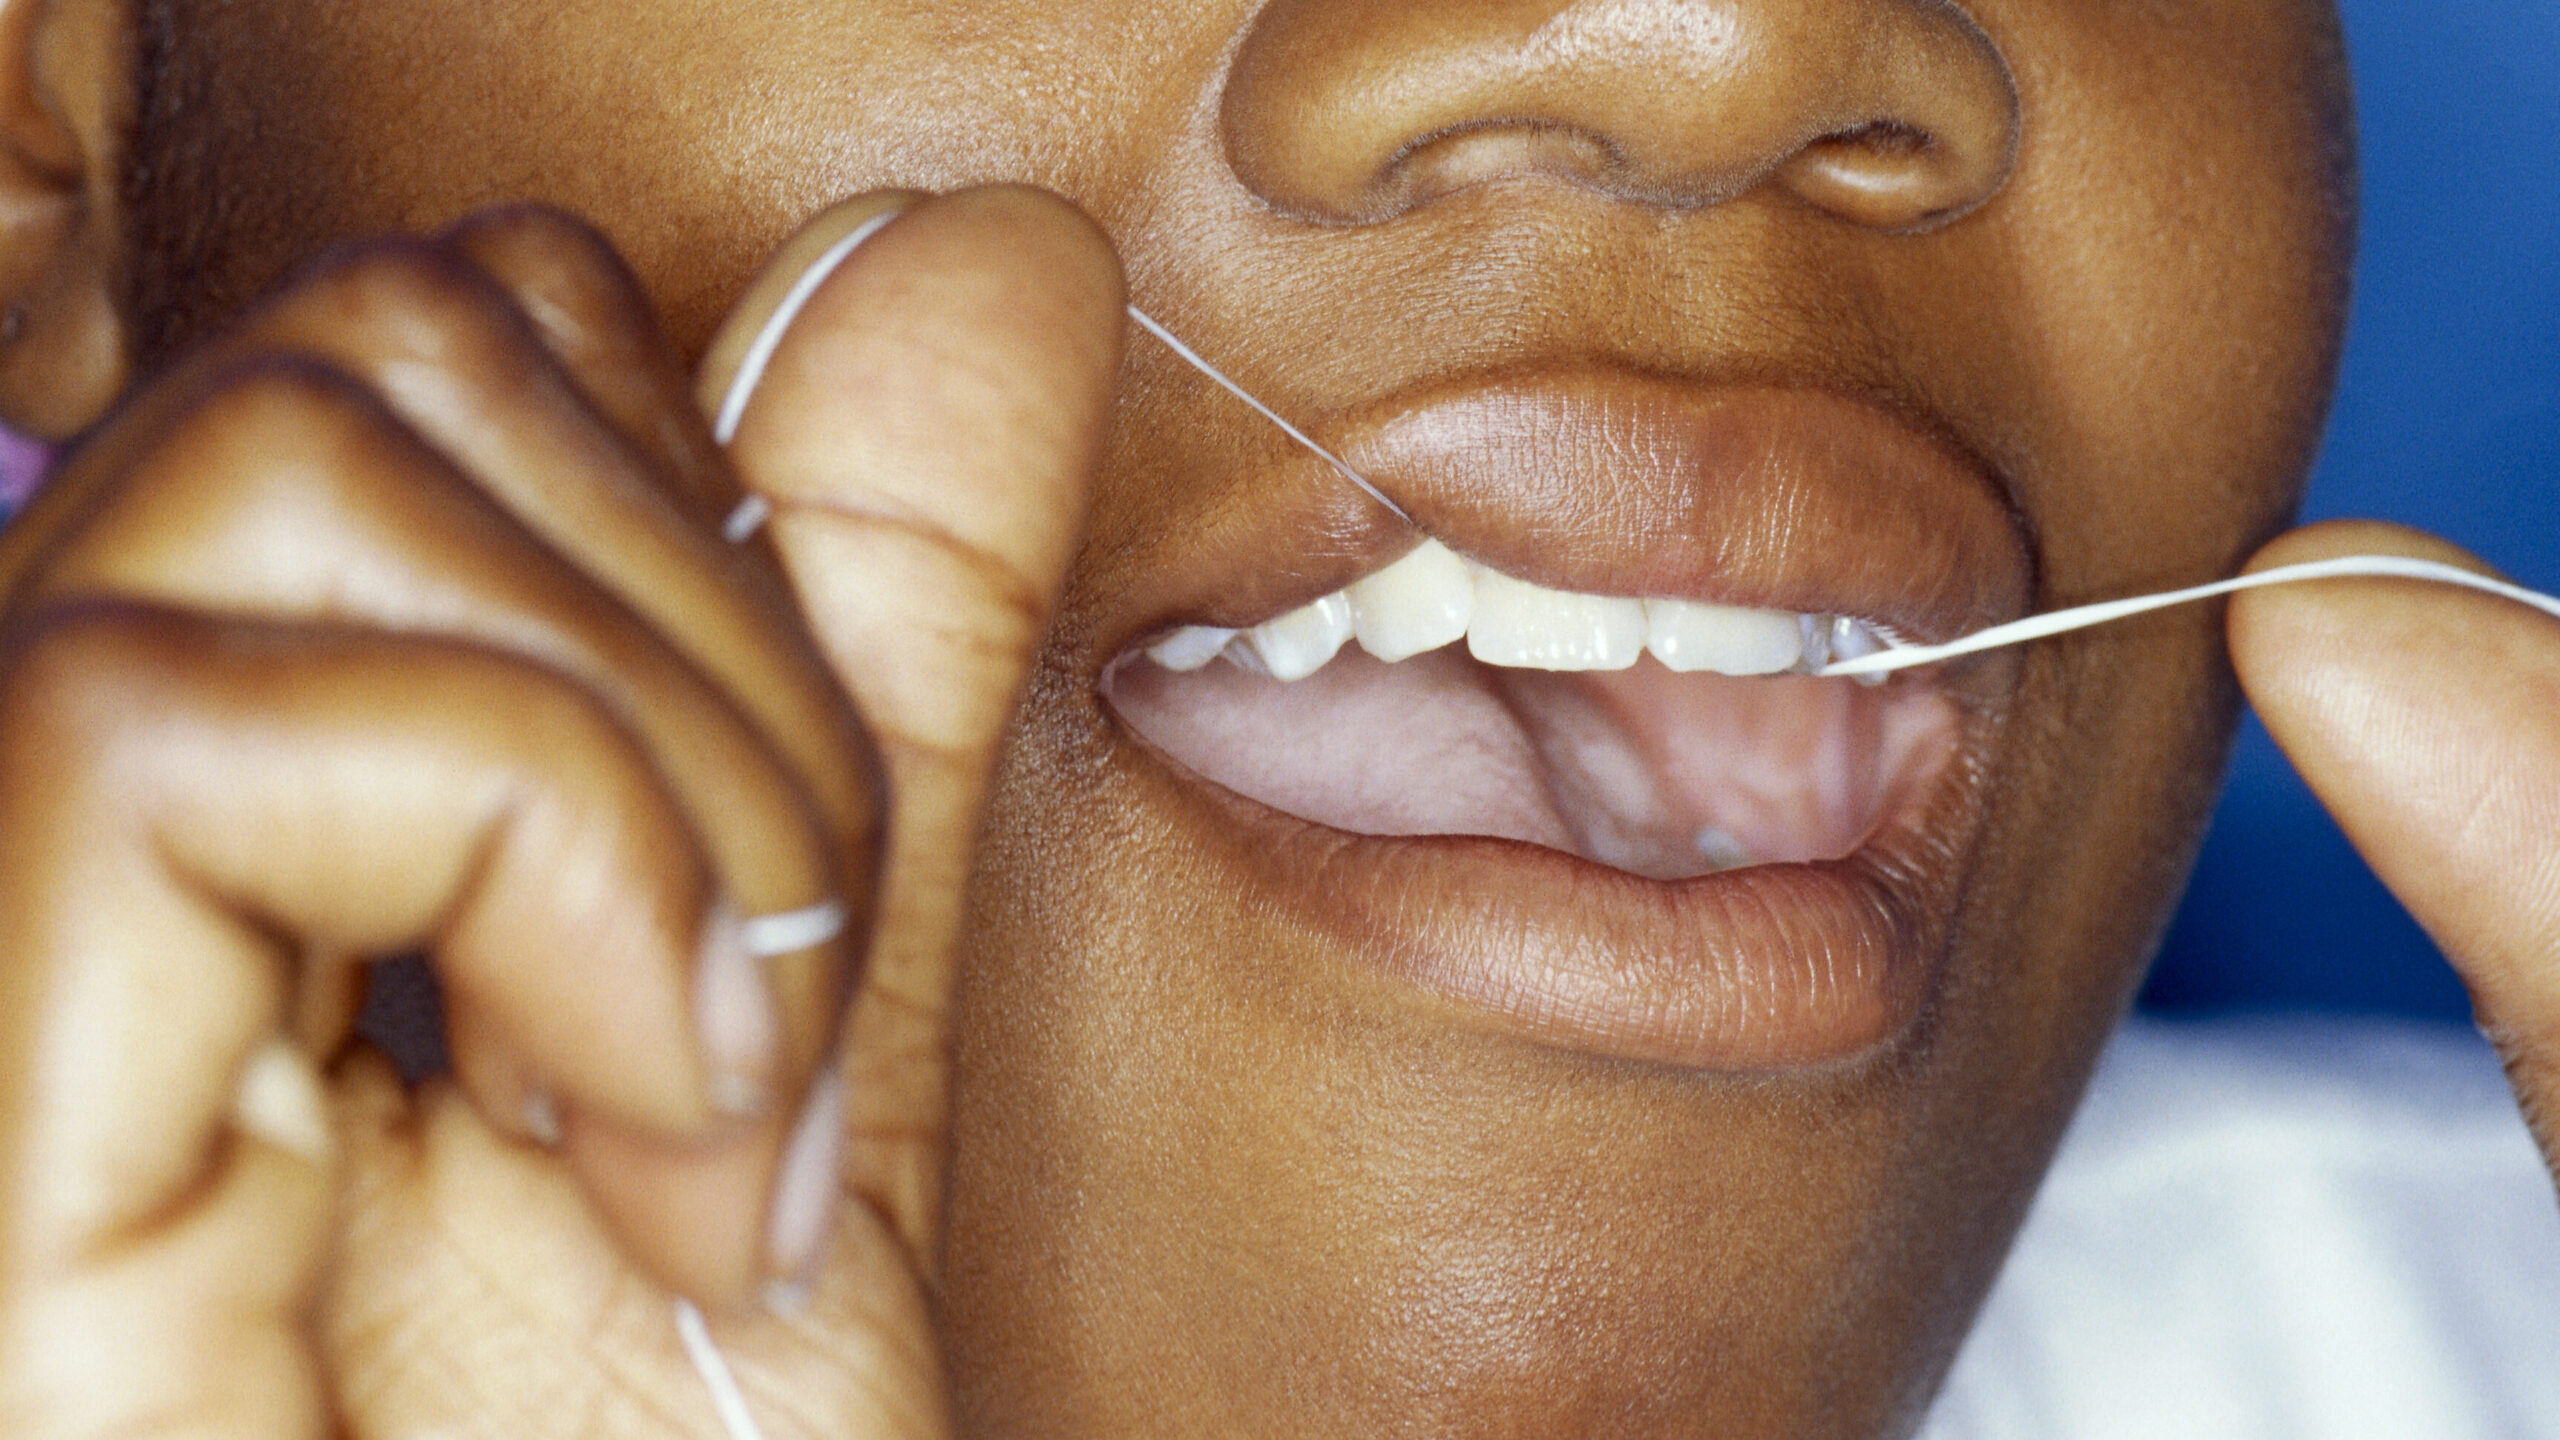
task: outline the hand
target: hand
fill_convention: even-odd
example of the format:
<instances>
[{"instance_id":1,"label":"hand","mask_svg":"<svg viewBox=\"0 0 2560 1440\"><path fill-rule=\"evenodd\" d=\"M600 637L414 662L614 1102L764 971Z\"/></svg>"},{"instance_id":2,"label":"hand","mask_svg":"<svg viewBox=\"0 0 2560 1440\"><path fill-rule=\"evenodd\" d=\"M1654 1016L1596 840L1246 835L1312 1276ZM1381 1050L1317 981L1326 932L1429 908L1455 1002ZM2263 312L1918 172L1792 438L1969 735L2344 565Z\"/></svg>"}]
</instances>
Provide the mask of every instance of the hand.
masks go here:
<instances>
[{"instance_id":1,"label":"hand","mask_svg":"<svg viewBox=\"0 0 2560 1440\"><path fill-rule=\"evenodd\" d=\"M130 402L0 540L0 1433L37 1440L111 1435L717 1434L670 1323L673 1293L704 1302L772 1437L941 1434L943 1399L924 1301L936 1239L945 1012L959 900L992 756L1069 561L1117 373L1120 279L1102 237L1054 199L998 188L934 200L878 196L830 212L778 255L693 378L673 360L636 285L595 236L560 216L519 210L339 255ZM412 1092L347 1037L367 957L425 952L443 981L454 1076ZM813 253L875 211L910 206L818 291L779 349L727 457L696 408ZM763 962L744 954L738 920L833 899L851 916L845 934ZM717 533L745 484L777 507L762 536L740 547Z\"/></svg>"},{"instance_id":2,"label":"hand","mask_svg":"<svg viewBox=\"0 0 2560 1440\"><path fill-rule=\"evenodd\" d=\"M2486 595L2440 586L2380 580L2271 588L2235 597L2227 625L2241 681L2266 725L2366 859L2438 943L2469 987L2480 1024L2498 1050L2544 1159L2560 1179L2560 621ZM2329 524L2295 531L2259 552L2251 568L2357 553L2403 553L2488 570L2459 549L2413 531L2377 524Z\"/></svg>"}]
</instances>

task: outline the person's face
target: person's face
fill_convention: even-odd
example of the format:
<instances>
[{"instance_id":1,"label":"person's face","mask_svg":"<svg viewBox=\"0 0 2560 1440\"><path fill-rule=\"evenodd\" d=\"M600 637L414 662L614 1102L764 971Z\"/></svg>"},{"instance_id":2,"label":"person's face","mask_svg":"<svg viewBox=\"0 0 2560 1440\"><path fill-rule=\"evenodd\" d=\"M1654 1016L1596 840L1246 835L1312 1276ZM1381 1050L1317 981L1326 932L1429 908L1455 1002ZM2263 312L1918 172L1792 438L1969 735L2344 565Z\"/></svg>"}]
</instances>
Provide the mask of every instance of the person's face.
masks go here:
<instances>
[{"instance_id":1,"label":"person's face","mask_svg":"<svg viewBox=\"0 0 2560 1440\"><path fill-rule=\"evenodd\" d=\"M1159 348L1137 341L1085 554L1025 707L988 830L962 1008L944 1316L967 1424L1001 1434L1855 1435L1911 1425L1962 1332L2184 871L2233 705L2210 614L2164 617L1865 691L1844 681L1557 675L1440 655L1393 666L1346 657L1294 686L1220 662L1186 676L1132 657L1174 627L1263 621L1395 560L1412 533ZM531 196L582 211L626 248L686 345L699 346L765 251L824 201L869 188L1027 179L1072 196L1115 237L1140 304L1375 479L1454 550L1548 588L1862 615L1916 634L2223 573L2284 518L2320 421L2343 282L2346 181L2333 17L2305 0L1395 0L949 0L710 6L694 0L386 1L321 8L276 0L179 15L175 64L139 141L165 187L139 218L145 334L183 336L322 243ZM1707 831L1773 863L1715 872L1682 846Z\"/></svg>"}]
</instances>

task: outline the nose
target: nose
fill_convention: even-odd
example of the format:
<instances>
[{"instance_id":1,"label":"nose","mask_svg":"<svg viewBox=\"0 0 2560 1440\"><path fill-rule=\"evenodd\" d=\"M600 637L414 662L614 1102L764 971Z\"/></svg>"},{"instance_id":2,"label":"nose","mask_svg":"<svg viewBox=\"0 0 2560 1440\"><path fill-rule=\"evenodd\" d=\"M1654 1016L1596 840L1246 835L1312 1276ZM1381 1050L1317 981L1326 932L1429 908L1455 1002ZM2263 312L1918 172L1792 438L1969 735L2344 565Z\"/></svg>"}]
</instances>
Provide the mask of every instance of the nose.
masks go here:
<instances>
[{"instance_id":1,"label":"nose","mask_svg":"<svg viewBox=\"0 0 2560 1440\"><path fill-rule=\"evenodd\" d=\"M1284 213L1336 223L1379 221L1471 185L1532 174L1567 180L1618 198L1669 206L1705 206L1771 183L1844 220L1889 231L1928 228L1976 208L2004 184L2017 150L2020 117L2014 82L1995 44L1952 0L1271 0L1242 44L1222 96L1221 125L1229 163L1245 184Z\"/></svg>"}]
</instances>

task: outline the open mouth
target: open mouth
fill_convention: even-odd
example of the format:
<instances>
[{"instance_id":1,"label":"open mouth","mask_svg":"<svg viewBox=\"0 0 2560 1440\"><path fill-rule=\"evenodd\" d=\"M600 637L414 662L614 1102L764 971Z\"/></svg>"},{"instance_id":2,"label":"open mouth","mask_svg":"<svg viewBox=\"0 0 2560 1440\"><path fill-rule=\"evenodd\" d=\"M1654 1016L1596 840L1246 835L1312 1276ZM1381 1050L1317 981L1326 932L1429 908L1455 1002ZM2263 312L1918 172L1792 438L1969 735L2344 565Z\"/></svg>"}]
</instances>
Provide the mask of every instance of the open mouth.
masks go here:
<instances>
[{"instance_id":1,"label":"open mouth","mask_svg":"<svg viewBox=\"0 0 2560 1440\"><path fill-rule=\"evenodd\" d=\"M1926 1007L1981 825L1982 785L2015 667L1999 661L1869 683L1806 673L1897 638L1928 642L2019 614L2028 590L2027 548L1987 472L1916 428L1869 405L1818 391L1723 389L1605 371L1479 380L1381 405L1340 427L1345 457L1392 492L1429 537L1418 543L1312 472L1276 492L1334 497L1233 508L1137 594L1144 608L1099 675L1104 702L1133 738L1130 773L1162 797L1229 891L1333 938L1345 953L1529 1039L1611 1057L1720 1069L1840 1060L1892 1039Z\"/></svg>"},{"instance_id":2,"label":"open mouth","mask_svg":"<svg viewBox=\"0 0 2560 1440\"><path fill-rule=\"evenodd\" d=\"M1112 669L1105 691L1116 711L1144 738L1199 777L1299 819L1366 836L1474 835L1528 842L1648 879L1675 880L1751 865L1844 859L1924 794L1945 763L1957 732L1955 709L1926 680L1877 685L1807 675L1832 656L1872 653L1884 641L1866 620L1657 597L1643 600L1555 591L1464 560L1429 539L1382 570L1247 630L1185 626Z\"/></svg>"}]
</instances>

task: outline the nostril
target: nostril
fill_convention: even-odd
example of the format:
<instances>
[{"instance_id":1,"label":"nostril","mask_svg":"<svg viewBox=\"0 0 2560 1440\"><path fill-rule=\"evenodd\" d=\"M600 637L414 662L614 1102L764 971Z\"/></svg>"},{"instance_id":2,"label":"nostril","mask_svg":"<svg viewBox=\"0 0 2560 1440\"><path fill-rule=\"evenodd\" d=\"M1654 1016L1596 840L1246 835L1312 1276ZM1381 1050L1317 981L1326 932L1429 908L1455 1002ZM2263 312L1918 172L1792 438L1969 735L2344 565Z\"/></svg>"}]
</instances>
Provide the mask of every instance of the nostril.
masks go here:
<instances>
[{"instance_id":1,"label":"nostril","mask_svg":"<svg viewBox=\"0 0 2560 1440\"><path fill-rule=\"evenodd\" d=\"M1947 3L1913 15L1917 22L1880 41L1866 82L1851 89L1860 120L1831 126L1780 163L1774 178L1798 197L1855 223L1892 231L1922 231L1950 222L1985 203L2005 186L2020 144L2021 108L2013 76L1995 43L1962 11Z\"/></svg>"},{"instance_id":2,"label":"nostril","mask_svg":"<svg viewBox=\"0 0 2560 1440\"><path fill-rule=\"evenodd\" d=\"M1453 126L1412 143L1392 159L1376 189L1376 211L1394 213L1477 184L1531 174L1591 180L1618 175L1630 169L1626 157L1607 138L1580 127L1551 121L1479 121Z\"/></svg>"},{"instance_id":3,"label":"nostril","mask_svg":"<svg viewBox=\"0 0 2560 1440\"><path fill-rule=\"evenodd\" d=\"M1860 151L1884 160L1917 158L1931 146L1931 140L1926 132L1911 124L1898 120L1884 119L1874 121L1820 138L1813 145Z\"/></svg>"},{"instance_id":4,"label":"nostril","mask_svg":"<svg viewBox=\"0 0 2560 1440\"><path fill-rule=\"evenodd\" d=\"M2013 105L2001 105L1989 122L1932 129L1900 119L1875 120L1840 129L1808 142L1780 167L1775 179L1799 198L1854 223L1894 231L1921 231L1948 223L1984 203L2002 188L2015 159L2017 136Z\"/></svg>"}]
</instances>

